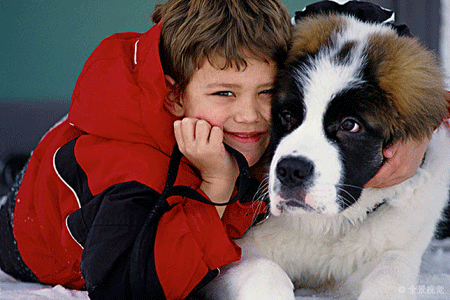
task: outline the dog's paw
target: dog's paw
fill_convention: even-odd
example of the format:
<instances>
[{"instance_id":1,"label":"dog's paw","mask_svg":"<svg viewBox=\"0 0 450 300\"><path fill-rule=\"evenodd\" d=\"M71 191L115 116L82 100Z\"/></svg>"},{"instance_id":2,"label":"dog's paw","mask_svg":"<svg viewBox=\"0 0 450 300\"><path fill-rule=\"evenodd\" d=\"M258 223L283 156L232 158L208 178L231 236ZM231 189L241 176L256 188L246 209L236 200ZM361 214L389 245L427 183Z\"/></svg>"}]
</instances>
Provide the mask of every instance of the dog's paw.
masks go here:
<instances>
[{"instance_id":1,"label":"dog's paw","mask_svg":"<svg viewBox=\"0 0 450 300\"><path fill-rule=\"evenodd\" d=\"M270 260L263 258L254 259L241 261L228 268L216 279L205 287L205 293L208 299L252 300L256 299L261 300L295 300L294 287L292 282L286 273L277 264Z\"/></svg>"},{"instance_id":2,"label":"dog's paw","mask_svg":"<svg viewBox=\"0 0 450 300\"><path fill-rule=\"evenodd\" d=\"M295 299L294 292L294 287L292 282L288 276L281 267L272 261L264 258L260 258L242 262L234 268L229 270L231 275L236 283L234 291L234 299L244 300L253 299L282 300Z\"/></svg>"},{"instance_id":3,"label":"dog's paw","mask_svg":"<svg viewBox=\"0 0 450 300\"><path fill-rule=\"evenodd\" d=\"M407 253L402 251L388 251L374 260L369 262L355 271L347 280L343 286L348 293L352 296L345 299L354 299L353 295L359 294L358 300L374 300L381 299L404 300L410 300L415 299L415 295L410 293L404 288L414 285L420 264L420 260L415 259Z\"/></svg>"}]
</instances>

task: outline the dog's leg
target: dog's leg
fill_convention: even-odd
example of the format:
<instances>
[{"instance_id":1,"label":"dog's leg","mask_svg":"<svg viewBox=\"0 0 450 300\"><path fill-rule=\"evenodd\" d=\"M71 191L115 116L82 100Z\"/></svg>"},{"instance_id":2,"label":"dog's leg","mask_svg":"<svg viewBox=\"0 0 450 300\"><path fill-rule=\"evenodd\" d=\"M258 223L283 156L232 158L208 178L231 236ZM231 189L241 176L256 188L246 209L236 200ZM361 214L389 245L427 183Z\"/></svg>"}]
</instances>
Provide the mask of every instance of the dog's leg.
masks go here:
<instances>
[{"instance_id":1,"label":"dog's leg","mask_svg":"<svg viewBox=\"0 0 450 300\"><path fill-rule=\"evenodd\" d=\"M420 263L420 259L410 253L399 251L390 251L385 253L377 259L370 262L360 268L353 274L349 278L339 292L348 299L370 300L385 299L409 299L415 299L415 295L410 292L410 288L416 286L417 278L419 271Z\"/></svg>"},{"instance_id":2,"label":"dog's leg","mask_svg":"<svg viewBox=\"0 0 450 300\"><path fill-rule=\"evenodd\" d=\"M223 269L221 275L206 286L203 291L207 299L251 300L255 299L262 300L295 300L293 283L281 267L274 262L266 258L259 257L241 261L228 266Z\"/></svg>"}]
</instances>

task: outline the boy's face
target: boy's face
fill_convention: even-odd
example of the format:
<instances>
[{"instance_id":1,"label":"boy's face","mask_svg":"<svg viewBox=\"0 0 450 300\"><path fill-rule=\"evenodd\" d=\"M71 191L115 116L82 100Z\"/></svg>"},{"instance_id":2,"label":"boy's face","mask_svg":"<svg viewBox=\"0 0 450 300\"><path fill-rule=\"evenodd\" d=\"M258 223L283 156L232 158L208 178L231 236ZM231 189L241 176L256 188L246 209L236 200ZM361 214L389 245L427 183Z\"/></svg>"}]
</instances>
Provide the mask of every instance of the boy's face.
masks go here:
<instances>
[{"instance_id":1,"label":"boy's face","mask_svg":"<svg viewBox=\"0 0 450 300\"><path fill-rule=\"evenodd\" d=\"M276 67L274 62L265 62L254 59L247 59L247 67L238 71L235 67L222 70L212 66L207 59L202 67L194 73L180 99L184 112L184 116L206 120L212 125L222 128L224 135L224 142L242 153L246 158L250 166L256 163L261 157L269 143L269 126L272 91ZM223 65L223 59L219 57L212 64Z\"/></svg>"}]
</instances>

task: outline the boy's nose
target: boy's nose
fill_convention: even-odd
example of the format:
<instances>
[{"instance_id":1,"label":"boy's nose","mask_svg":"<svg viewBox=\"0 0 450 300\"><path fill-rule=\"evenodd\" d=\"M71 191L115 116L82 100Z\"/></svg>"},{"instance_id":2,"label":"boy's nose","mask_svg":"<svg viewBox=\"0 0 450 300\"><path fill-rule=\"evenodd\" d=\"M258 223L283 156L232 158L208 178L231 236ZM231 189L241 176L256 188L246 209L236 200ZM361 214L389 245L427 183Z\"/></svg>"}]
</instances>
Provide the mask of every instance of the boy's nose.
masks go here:
<instances>
[{"instance_id":1,"label":"boy's nose","mask_svg":"<svg viewBox=\"0 0 450 300\"><path fill-rule=\"evenodd\" d=\"M260 115L259 108L258 104L253 101L246 101L246 103L244 103L236 108L236 113L235 118L237 122L247 123L251 123L256 122L259 118Z\"/></svg>"}]
</instances>

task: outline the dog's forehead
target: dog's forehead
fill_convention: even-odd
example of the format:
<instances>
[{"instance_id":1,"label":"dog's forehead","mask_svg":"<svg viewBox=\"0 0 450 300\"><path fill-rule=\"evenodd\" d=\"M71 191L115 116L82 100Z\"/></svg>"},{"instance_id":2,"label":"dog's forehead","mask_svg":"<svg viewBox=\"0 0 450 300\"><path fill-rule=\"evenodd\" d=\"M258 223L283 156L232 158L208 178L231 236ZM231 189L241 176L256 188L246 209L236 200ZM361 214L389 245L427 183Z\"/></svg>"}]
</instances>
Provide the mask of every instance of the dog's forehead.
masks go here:
<instances>
[{"instance_id":1,"label":"dog's forehead","mask_svg":"<svg viewBox=\"0 0 450 300\"><path fill-rule=\"evenodd\" d=\"M312 116L323 116L331 101L338 95L343 93L347 90L357 87L363 83L361 66L364 66L360 58L354 58L353 62L344 64L337 63L331 58L326 53L317 58L310 68L306 70L298 71L296 76L300 78L302 75L304 102L307 108L306 115L306 119Z\"/></svg>"}]
</instances>

